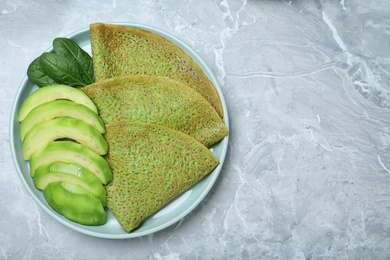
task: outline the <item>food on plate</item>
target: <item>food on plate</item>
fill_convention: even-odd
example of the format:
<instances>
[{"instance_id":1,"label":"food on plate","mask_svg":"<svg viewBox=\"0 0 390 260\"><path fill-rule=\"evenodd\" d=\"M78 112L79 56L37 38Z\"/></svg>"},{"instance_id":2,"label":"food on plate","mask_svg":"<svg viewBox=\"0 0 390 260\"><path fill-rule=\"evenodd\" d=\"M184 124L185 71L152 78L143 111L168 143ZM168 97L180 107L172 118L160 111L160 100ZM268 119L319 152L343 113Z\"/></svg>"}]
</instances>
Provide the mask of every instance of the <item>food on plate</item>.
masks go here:
<instances>
[{"instance_id":1,"label":"food on plate","mask_svg":"<svg viewBox=\"0 0 390 260\"><path fill-rule=\"evenodd\" d=\"M49 205L58 213L73 221L86 225L103 225L106 221L106 214L103 205L98 197L88 190L77 185L67 182L57 181L59 182L53 182L47 185L43 192L43 194Z\"/></svg>"},{"instance_id":2,"label":"food on plate","mask_svg":"<svg viewBox=\"0 0 390 260\"><path fill-rule=\"evenodd\" d=\"M53 42L53 48L54 52L46 52L34 60L29 66L27 71L27 75L31 81L33 81L38 87L42 87L59 84L65 84L74 87L81 87L90 84L94 82L93 64L92 59L86 52L70 39L64 38L56 38Z\"/></svg>"},{"instance_id":3,"label":"food on plate","mask_svg":"<svg viewBox=\"0 0 390 260\"><path fill-rule=\"evenodd\" d=\"M81 144L76 143L72 141L57 141L55 142L51 142L49 143L32 154L30 160L30 176L34 177L36 170L40 167L47 164L58 161L75 163L85 168L91 172L104 184L108 183L112 178L112 174L108 164L103 157L99 155L87 147Z\"/></svg>"},{"instance_id":4,"label":"food on plate","mask_svg":"<svg viewBox=\"0 0 390 260\"><path fill-rule=\"evenodd\" d=\"M107 201L106 191L99 179L93 174L88 170L81 166L77 164L71 163L66 162L56 161L40 167L36 171L33 180L34 185L37 189L44 190L48 184L55 182L62 181L71 183L79 186L91 192L99 198L105 208Z\"/></svg>"},{"instance_id":5,"label":"food on plate","mask_svg":"<svg viewBox=\"0 0 390 260\"><path fill-rule=\"evenodd\" d=\"M23 140L28 131L32 129L36 124L53 119L59 117L69 117L76 118L84 122L93 126L97 130L101 133L105 133L105 128L104 123L100 117L93 111L87 107L81 104L66 100L53 100L39 105L33 109L31 111L20 124L20 129L21 139Z\"/></svg>"},{"instance_id":6,"label":"food on plate","mask_svg":"<svg viewBox=\"0 0 390 260\"><path fill-rule=\"evenodd\" d=\"M107 206L126 232L129 232L140 225L140 222L197 182L212 171L219 163L209 149L193 138L181 132L159 125L134 121L123 120L106 125L106 132L105 136L110 148L106 158L112 170L113 180L106 185L107 195Z\"/></svg>"},{"instance_id":7,"label":"food on plate","mask_svg":"<svg viewBox=\"0 0 390 260\"><path fill-rule=\"evenodd\" d=\"M64 99L68 100L85 105L97 114L97 108L91 100L85 93L78 89L65 85L54 85L38 89L35 91L24 100L21 106L19 111L18 118L19 122L23 121L24 119L31 110L37 106L47 102L59 99Z\"/></svg>"},{"instance_id":8,"label":"food on plate","mask_svg":"<svg viewBox=\"0 0 390 260\"><path fill-rule=\"evenodd\" d=\"M30 175L36 188L42 190L47 202L56 212L73 221L87 225L103 225L106 221L105 206L109 209L125 231L130 232L139 226L142 221L199 181L215 169L219 162L208 148L221 140L229 133L223 121L223 108L215 87L192 58L170 41L154 33L136 28L98 23L90 25L90 34L93 59L73 41L65 38L56 38L53 42L53 51L44 53L30 64L27 75L39 88L26 98L20 108L19 117L23 157L30 163Z\"/></svg>"},{"instance_id":9,"label":"food on plate","mask_svg":"<svg viewBox=\"0 0 390 260\"><path fill-rule=\"evenodd\" d=\"M187 85L175 80L166 77L149 75L132 75L103 80L90 85L81 89L85 93L92 99L98 109L100 116L106 124L122 120L134 120L142 122L159 124L185 133L193 137L205 145L209 146L221 140L228 134L228 130L222 120L217 113L207 101L197 92Z\"/></svg>"},{"instance_id":10,"label":"food on plate","mask_svg":"<svg viewBox=\"0 0 390 260\"><path fill-rule=\"evenodd\" d=\"M25 160L29 159L32 153L48 143L58 139L67 138L74 140L88 147L100 155L107 154L108 146L101 133L92 126L78 119L69 117L60 117L46 121L45 121L35 125L26 135L23 141L22 148L23 155Z\"/></svg>"},{"instance_id":11,"label":"food on plate","mask_svg":"<svg viewBox=\"0 0 390 260\"><path fill-rule=\"evenodd\" d=\"M117 77L135 74L145 74L166 76L177 80L190 86L200 93L215 109L222 119L223 115L223 108L218 94L214 86L194 60L182 50L170 41L154 33L142 29L119 25L96 23L90 25L90 32L92 55L94 66L95 80L100 81L109 78Z\"/></svg>"}]
</instances>

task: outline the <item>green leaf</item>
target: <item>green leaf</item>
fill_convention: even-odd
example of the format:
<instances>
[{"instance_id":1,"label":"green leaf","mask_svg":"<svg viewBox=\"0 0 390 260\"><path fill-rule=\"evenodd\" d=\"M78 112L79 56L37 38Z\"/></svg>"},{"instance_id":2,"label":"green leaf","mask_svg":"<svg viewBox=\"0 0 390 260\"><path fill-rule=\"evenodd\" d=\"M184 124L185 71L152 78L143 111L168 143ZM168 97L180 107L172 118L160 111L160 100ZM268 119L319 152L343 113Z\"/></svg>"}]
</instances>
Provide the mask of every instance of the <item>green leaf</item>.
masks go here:
<instances>
[{"instance_id":1,"label":"green leaf","mask_svg":"<svg viewBox=\"0 0 390 260\"><path fill-rule=\"evenodd\" d=\"M77 62L76 62L71 58L53 53L43 53L39 58L39 63L42 68L47 75L58 83L67 85L72 86L84 86L89 85L84 82L81 76L82 71L79 67Z\"/></svg>"},{"instance_id":2,"label":"green leaf","mask_svg":"<svg viewBox=\"0 0 390 260\"><path fill-rule=\"evenodd\" d=\"M54 85L58 84L57 82L47 75L40 65L39 58L38 56L31 64L30 64L27 70L27 75L31 81L37 85L39 87Z\"/></svg>"},{"instance_id":3,"label":"green leaf","mask_svg":"<svg viewBox=\"0 0 390 260\"><path fill-rule=\"evenodd\" d=\"M94 78L93 61L89 54L86 52L75 43L71 40L66 38L59 38L54 39L53 44L53 48L55 53L59 55L64 57L68 57L72 59L77 63L80 68L82 72L81 76L83 80L86 84L91 84L95 82Z\"/></svg>"}]
</instances>

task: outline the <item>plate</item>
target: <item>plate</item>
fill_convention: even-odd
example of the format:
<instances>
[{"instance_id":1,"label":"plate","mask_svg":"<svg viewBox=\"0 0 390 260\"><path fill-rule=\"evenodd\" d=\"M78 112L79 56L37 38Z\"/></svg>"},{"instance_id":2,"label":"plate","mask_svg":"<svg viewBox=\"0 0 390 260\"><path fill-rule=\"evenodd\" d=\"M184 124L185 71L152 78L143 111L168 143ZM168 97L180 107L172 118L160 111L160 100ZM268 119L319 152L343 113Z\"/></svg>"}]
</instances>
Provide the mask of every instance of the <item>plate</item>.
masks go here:
<instances>
[{"instance_id":1,"label":"plate","mask_svg":"<svg viewBox=\"0 0 390 260\"><path fill-rule=\"evenodd\" d=\"M113 239L122 239L138 237L154 233L163 229L179 221L189 213L200 203L210 190L217 179L223 165L227 151L228 141L228 136L210 148L214 155L221 163L208 175L189 189L142 222L139 228L135 229L130 233L125 232L107 208L107 221L104 225L98 226L88 226L79 224L69 220L54 211L48 204L43 196L43 192L35 188L29 173L29 163L23 159L22 148L22 143L20 137L18 117L18 112L24 100L34 91L39 88L25 75L15 97L11 113L10 124L10 138L11 152L17 172L23 184L36 203L46 212L55 219L69 228L88 235L97 237ZM210 69L197 53L181 40L170 34L161 30L147 25L132 23L114 23L117 24L139 28L153 32L169 40L189 55L202 69L209 79L214 85L220 97L223 106L224 114L224 122L229 130L228 113L225 100L220 87L215 77ZM91 45L90 41L89 28L84 28L69 35L66 37L72 40L91 55ZM53 52L52 47L45 52Z\"/></svg>"}]
</instances>

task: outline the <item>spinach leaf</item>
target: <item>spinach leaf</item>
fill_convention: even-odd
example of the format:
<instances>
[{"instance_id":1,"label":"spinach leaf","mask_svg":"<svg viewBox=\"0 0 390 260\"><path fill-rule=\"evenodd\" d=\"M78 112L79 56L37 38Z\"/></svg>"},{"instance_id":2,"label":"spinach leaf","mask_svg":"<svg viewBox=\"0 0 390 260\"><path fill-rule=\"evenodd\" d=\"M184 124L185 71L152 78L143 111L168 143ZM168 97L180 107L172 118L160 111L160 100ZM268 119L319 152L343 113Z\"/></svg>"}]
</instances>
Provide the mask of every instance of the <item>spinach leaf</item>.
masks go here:
<instances>
[{"instance_id":1,"label":"spinach leaf","mask_svg":"<svg viewBox=\"0 0 390 260\"><path fill-rule=\"evenodd\" d=\"M58 84L57 82L47 75L45 71L42 68L39 61L39 57L38 57L30 64L27 70L27 75L31 81L37 85L39 87L41 87Z\"/></svg>"},{"instance_id":2,"label":"spinach leaf","mask_svg":"<svg viewBox=\"0 0 390 260\"><path fill-rule=\"evenodd\" d=\"M59 55L64 57L68 57L74 60L78 65L82 71L81 76L83 80L87 85L94 83L94 76L93 63L92 59L88 53L86 52L70 39L60 37L53 40L53 48L55 53Z\"/></svg>"},{"instance_id":3,"label":"spinach leaf","mask_svg":"<svg viewBox=\"0 0 390 260\"><path fill-rule=\"evenodd\" d=\"M94 78L93 61L91 56L70 39L64 38L56 38L53 42L53 48L55 53L44 53L30 64L26 75L37 85L40 87L56 84L64 84L80 88L81 87L91 84L95 82Z\"/></svg>"},{"instance_id":4,"label":"spinach leaf","mask_svg":"<svg viewBox=\"0 0 390 260\"><path fill-rule=\"evenodd\" d=\"M81 77L81 70L77 63L71 58L53 53L43 53L39 58L39 64L49 77L53 79L57 82L61 84L65 84L71 86L85 86L89 84L85 83Z\"/></svg>"}]
</instances>

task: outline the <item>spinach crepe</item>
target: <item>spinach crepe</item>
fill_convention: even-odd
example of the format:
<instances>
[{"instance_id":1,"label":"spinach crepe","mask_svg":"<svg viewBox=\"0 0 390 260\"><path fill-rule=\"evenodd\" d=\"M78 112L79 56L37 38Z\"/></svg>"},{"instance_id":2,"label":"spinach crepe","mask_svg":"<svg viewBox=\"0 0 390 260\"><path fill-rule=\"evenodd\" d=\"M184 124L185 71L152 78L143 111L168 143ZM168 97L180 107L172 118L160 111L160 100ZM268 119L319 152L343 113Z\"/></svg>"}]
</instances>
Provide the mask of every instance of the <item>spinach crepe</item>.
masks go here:
<instances>
[{"instance_id":1,"label":"spinach crepe","mask_svg":"<svg viewBox=\"0 0 390 260\"><path fill-rule=\"evenodd\" d=\"M129 232L140 225L141 221L162 207L167 203L200 180L214 169L219 163L212 153L203 145L188 135L166 127L154 124L123 120L107 125L105 137L110 148L105 158L112 169L113 179L106 187L107 193L107 206L125 231Z\"/></svg>"},{"instance_id":2,"label":"spinach crepe","mask_svg":"<svg viewBox=\"0 0 390 260\"><path fill-rule=\"evenodd\" d=\"M222 120L211 106L200 94L190 87L175 80L166 77L147 75L133 75L103 80L90 85L81 89L95 104L98 109L100 116L106 125L121 120L134 120L146 123L153 123L158 124L186 133L205 145L209 146L221 140L228 134L228 130Z\"/></svg>"},{"instance_id":3,"label":"spinach crepe","mask_svg":"<svg viewBox=\"0 0 390 260\"><path fill-rule=\"evenodd\" d=\"M97 82L105 79L136 74L145 74L166 76L187 84L200 93L214 108L222 119L223 115L223 108L217 92L214 86L194 60L181 49L168 40L154 33L142 29L119 25L96 23L90 25L90 36L95 78Z\"/></svg>"}]
</instances>

